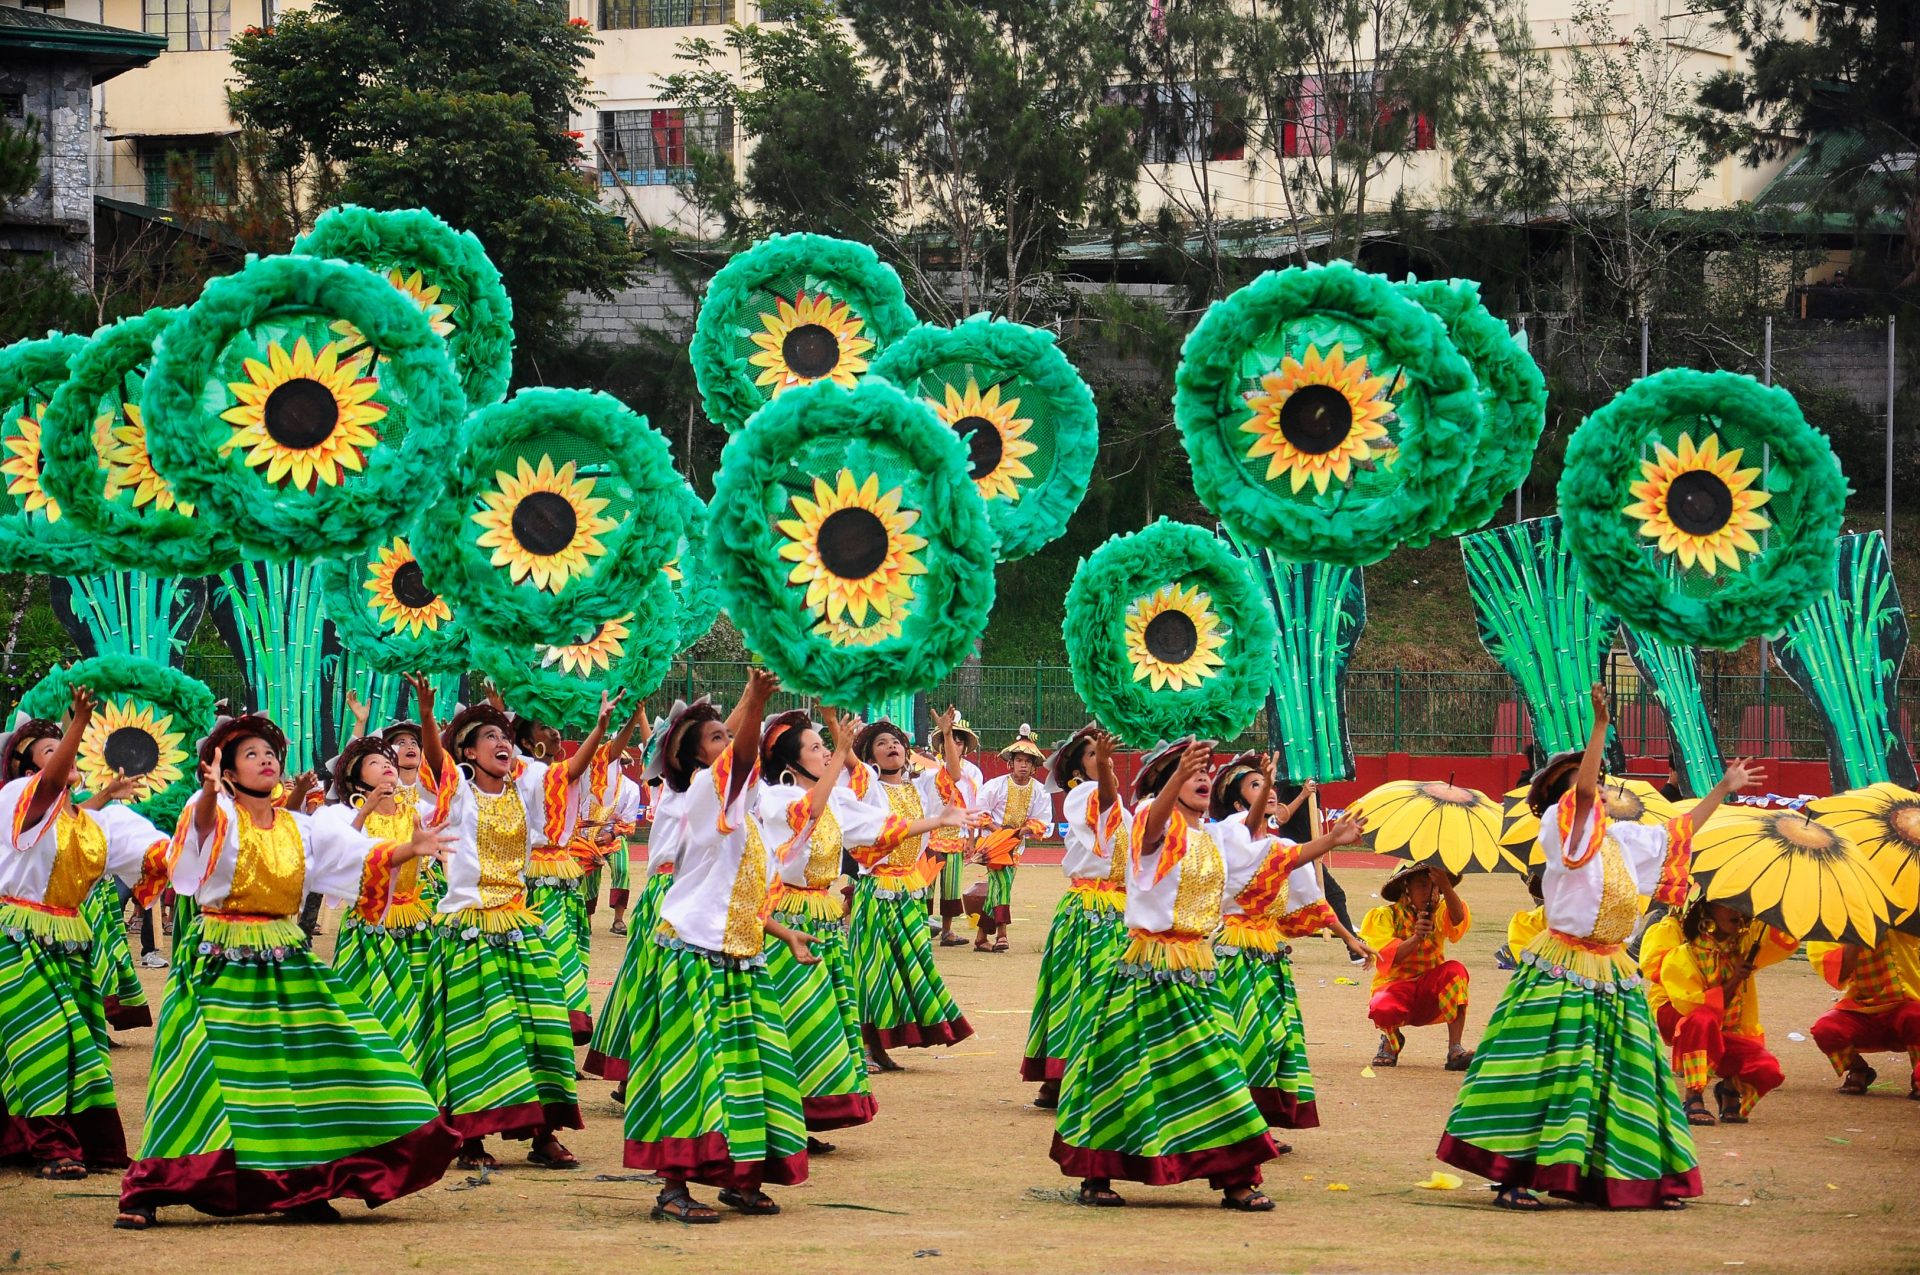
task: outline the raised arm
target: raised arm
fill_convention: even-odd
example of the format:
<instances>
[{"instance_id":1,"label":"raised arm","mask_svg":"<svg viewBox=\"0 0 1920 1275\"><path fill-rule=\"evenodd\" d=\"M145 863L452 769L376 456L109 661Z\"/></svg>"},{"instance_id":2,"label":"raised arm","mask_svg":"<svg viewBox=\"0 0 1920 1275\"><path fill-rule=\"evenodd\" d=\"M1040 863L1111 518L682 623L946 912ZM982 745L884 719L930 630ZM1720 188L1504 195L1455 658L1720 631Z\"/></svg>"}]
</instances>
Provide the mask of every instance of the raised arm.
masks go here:
<instances>
[{"instance_id":1,"label":"raised arm","mask_svg":"<svg viewBox=\"0 0 1920 1275\"><path fill-rule=\"evenodd\" d=\"M1097 797L1102 813L1114 809L1119 799L1119 785L1113 755L1117 740L1109 733L1102 730L1095 732L1092 738L1095 778L1097 785Z\"/></svg>"},{"instance_id":2,"label":"raised arm","mask_svg":"<svg viewBox=\"0 0 1920 1275\"><path fill-rule=\"evenodd\" d=\"M759 748L766 705L779 686L779 682L770 671L752 667L736 713L740 724L734 735L731 746L732 759L729 786L725 799L729 806L738 797L752 773Z\"/></svg>"},{"instance_id":3,"label":"raised arm","mask_svg":"<svg viewBox=\"0 0 1920 1275\"><path fill-rule=\"evenodd\" d=\"M1189 780L1206 766L1211 756L1211 744L1202 740L1188 746L1182 752L1172 774L1156 795L1143 822L1140 851L1143 856L1157 853L1163 841L1167 824L1174 811L1179 792Z\"/></svg>"},{"instance_id":4,"label":"raised arm","mask_svg":"<svg viewBox=\"0 0 1920 1275\"><path fill-rule=\"evenodd\" d=\"M1604 686L1596 682L1591 689L1593 724L1576 776L1575 785L1575 807L1572 827L1575 832L1582 827L1595 802L1610 722L1610 713Z\"/></svg>"},{"instance_id":5,"label":"raised arm","mask_svg":"<svg viewBox=\"0 0 1920 1275\"><path fill-rule=\"evenodd\" d=\"M65 794L74 761L97 700L89 688L77 685L72 688L68 720L55 750L42 770L25 809L23 826L31 826L40 822Z\"/></svg>"},{"instance_id":6,"label":"raised arm","mask_svg":"<svg viewBox=\"0 0 1920 1275\"><path fill-rule=\"evenodd\" d=\"M823 718L835 742L835 749L828 764L807 794L809 821L817 821L825 811L832 792L840 776L852 759L852 740L861 727L858 718L851 714L843 715L833 708L822 706Z\"/></svg>"},{"instance_id":7,"label":"raised arm","mask_svg":"<svg viewBox=\"0 0 1920 1275\"><path fill-rule=\"evenodd\" d=\"M950 705L944 714L937 715L936 724L942 733L943 745L943 762L947 776L956 783L962 778L962 755L956 734L952 728L958 717L957 707Z\"/></svg>"},{"instance_id":8,"label":"raised arm","mask_svg":"<svg viewBox=\"0 0 1920 1275\"><path fill-rule=\"evenodd\" d=\"M346 705L354 722L353 728L345 744L366 736L371 708L359 699L353 691L349 690L346 695Z\"/></svg>"},{"instance_id":9,"label":"raised arm","mask_svg":"<svg viewBox=\"0 0 1920 1275\"><path fill-rule=\"evenodd\" d=\"M600 707L595 725L577 749L565 762L565 770L569 783L577 782L586 775L605 737L607 727L613 712L624 696L624 691L610 695L603 691Z\"/></svg>"},{"instance_id":10,"label":"raised arm","mask_svg":"<svg viewBox=\"0 0 1920 1275\"><path fill-rule=\"evenodd\" d=\"M414 692L420 718L422 762L426 775L433 777L436 783L445 766L446 758L434 713L434 690L425 675L413 674L404 679Z\"/></svg>"},{"instance_id":11,"label":"raised arm","mask_svg":"<svg viewBox=\"0 0 1920 1275\"><path fill-rule=\"evenodd\" d=\"M1263 754L1260 759L1259 772L1265 781L1261 790L1249 804L1245 825L1249 834L1258 837L1265 824L1265 816L1276 775L1276 765L1271 755Z\"/></svg>"},{"instance_id":12,"label":"raised arm","mask_svg":"<svg viewBox=\"0 0 1920 1275\"><path fill-rule=\"evenodd\" d=\"M1360 843L1365 832L1365 821L1358 817L1346 817L1329 823L1323 834L1298 846L1296 866L1317 860L1334 849Z\"/></svg>"},{"instance_id":13,"label":"raised arm","mask_svg":"<svg viewBox=\"0 0 1920 1275\"><path fill-rule=\"evenodd\" d=\"M637 733L643 746L650 736L651 727L647 717L644 700L636 703L634 710L608 747L609 758L623 757Z\"/></svg>"},{"instance_id":14,"label":"raised arm","mask_svg":"<svg viewBox=\"0 0 1920 1275\"><path fill-rule=\"evenodd\" d=\"M1284 823L1292 819L1303 803L1307 801L1317 790L1317 782L1309 779L1302 784L1300 789L1290 801L1284 806L1279 817L1280 821Z\"/></svg>"},{"instance_id":15,"label":"raised arm","mask_svg":"<svg viewBox=\"0 0 1920 1275\"><path fill-rule=\"evenodd\" d=\"M1745 791L1764 781L1764 774L1757 769L1751 759L1736 758L1728 765L1722 778L1695 806L1690 813L1694 829L1700 829L1731 793Z\"/></svg>"}]
</instances>

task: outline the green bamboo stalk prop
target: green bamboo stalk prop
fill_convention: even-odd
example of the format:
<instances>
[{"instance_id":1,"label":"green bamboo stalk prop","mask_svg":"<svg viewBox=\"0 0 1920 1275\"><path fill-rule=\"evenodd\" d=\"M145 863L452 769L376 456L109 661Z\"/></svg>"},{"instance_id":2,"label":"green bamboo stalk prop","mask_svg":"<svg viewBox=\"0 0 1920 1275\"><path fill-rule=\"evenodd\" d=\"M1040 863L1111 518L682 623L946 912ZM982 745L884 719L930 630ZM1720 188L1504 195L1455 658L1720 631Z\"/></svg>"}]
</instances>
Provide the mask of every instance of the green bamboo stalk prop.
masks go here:
<instances>
[{"instance_id":1,"label":"green bamboo stalk prop","mask_svg":"<svg viewBox=\"0 0 1920 1275\"><path fill-rule=\"evenodd\" d=\"M327 629L315 562L298 560L287 563L246 561L219 578L219 601L214 618L240 661L254 708L272 717L286 733L289 744L288 771L310 769L318 758L326 671L324 646Z\"/></svg>"},{"instance_id":2,"label":"green bamboo stalk prop","mask_svg":"<svg viewBox=\"0 0 1920 1275\"><path fill-rule=\"evenodd\" d=\"M143 571L111 571L96 575L65 577L68 593L64 608L55 608L79 645L97 655L116 654L138 656L176 667L204 608L204 591L198 581L149 574Z\"/></svg>"},{"instance_id":3,"label":"green bamboo stalk prop","mask_svg":"<svg viewBox=\"0 0 1920 1275\"><path fill-rule=\"evenodd\" d=\"M1600 679L1618 622L1585 590L1563 536L1560 518L1553 516L1490 528L1460 538L1470 594L1483 645L1513 679L1532 719L1536 739L1549 753L1582 747L1591 725L1590 686Z\"/></svg>"},{"instance_id":4,"label":"green bamboo stalk prop","mask_svg":"<svg viewBox=\"0 0 1920 1275\"><path fill-rule=\"evenodd\" d=\"M1670 744L1681 761L1680 770L1688 793L1696 796L1704 794L1718 782L1724 769L1714 727L1706 712L1695 649L1678 646L1628 628L1624 630L1628 654L1644 679L1652 684L1656 699L1666 713Z\"/></svg>"},{"instance_id":5,"label":"green bamboo stalk prop","mask_svg":"<svg viewBox=\"0 0 1920 1275\"><path fill-rule=\"evenodd\" d=\"M900 693L866 707L863 720L870 721L889 720L901 728L911 738L915 731L915 695L911 693Z\"/></svg>"},{"instance_id":6,"label":"green bamboo stalk prop","mask_svg":"<svg viewBox=\"0 0 1920 1275\"><path fill-rule=\"evenodd\" d=\"M1813 703L1826 737L1830 770L1835 791L1889 781L1911 788L1916 785L1915 762L1897 728L1899 672L1908 643L1908 625L1880 531L1842 537L1834 589L1796 616L1772 646L1777 664Z\"/></svg>"},{"instance_id":7,"label":"green bamboo stalk prop","mask_svg":"<svg viewBox=\"0 0 1920 1275\"><path fill-rule=\"evenodd\" d=\"M1296 562L1228 534L1227 538L1264 584L1279 627L1270 696L1269 745L1275 751L1277 774L1290 783L1339 781L1355 776L1347 715L1347 676L1353 654L1367 620L1362 570L1323 562Z\"/></svg>"},{"instance_id":8,"label":"green bamboo stalk prop","mask_svg":"<svg viewBox=\"0 0 1920 1275\"><path fill-rule=\"evenodd\" d=\"M322 731L327 743L327 757L337 756L348 740L353 727L353 719L345 701L350 690L369 708L368 730L375 733L396 716L406 688L398 675L380 674L347 649L325 656L326 682L323 700L327 709L327 719Z\"/></svg>"}]
</instances>

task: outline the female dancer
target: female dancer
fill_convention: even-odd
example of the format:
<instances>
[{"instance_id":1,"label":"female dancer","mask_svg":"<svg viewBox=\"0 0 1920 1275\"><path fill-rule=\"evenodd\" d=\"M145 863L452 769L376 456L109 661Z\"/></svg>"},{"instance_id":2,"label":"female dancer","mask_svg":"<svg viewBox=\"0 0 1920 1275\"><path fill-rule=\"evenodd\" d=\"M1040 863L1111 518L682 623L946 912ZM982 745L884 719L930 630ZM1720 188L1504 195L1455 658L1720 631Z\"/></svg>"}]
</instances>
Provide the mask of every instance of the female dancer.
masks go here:
<instances>
[{"instance_id":1,"label":"female dancer","mask_svg":"<svg viewBox=\"0 0 1920 1275\"><path fill-rule=\"evenodd\" d=\"M1527 945L1470 1066L1437 1152L1441 1161L1494 1180L1498 1207L1531 1211L1545 1207L1533 1189L1609 1207L1680 1208L1702 1188L1692 1140L1636 968L1621 947L1638 918L1640 894L1679 908L1688 894L1692 830L1712 814L1728 794L1749 787L1760 777L1740 759L1692 811L1660 827L1622 825L1609 820L1597 794L1610 714L1603 686L1592 687L1594 724L1584 753L1565 752L1549 759L1532 781L1528 803L1541 818L1539 845L1547 863L1542 891L1548 926Z\"/></svg>"},{"instance_id":2,"label":"female dancer","mask_svg":"<svg viewBox=\"0 0 1920 1275\"><path fill-rule=\"evenodd\" d=\"M921 905L938 865L923 856L926 837L910 836L891 848L884 858L860 863L852 903L850 935L854 950L863 1032L872 1069L900 1071L887 1050L955 1044L974 1032L953 1001L934 962L929 932ZM951 709L938 719L944 743L945 767L916 779L908 776L909 742L899 728L885 721L868 724L854 740L854 753L863 765L853 778L855 795L911 824L947 808L966 808L960 788L961 760Z\"/></svg>"},{"instance_id":3,"label":"female dancer","mask_svg":"<svg viewBox=\"0 0 1920 1275\"><path fill-rule=\"evenodd\" d=\"M965 946L967 941L954 932L955 922L964 914L965 870L969 839L963 829L954 827L938 829L927 838L925 850L936 872L934 887L927 895L930 909L937 903L940 920L940 947ZM981 770L965 756L981 747L978 736L957 711L950 707L948 717L940 719L927 743L936 756L944 757L948 738L956 740L962 760L955 781L961 805L973 809L985 782Z\"/></svg>"},{"instance_id":4,"label":"female dancer","mask_svg":"<svg viewBox=\"0 0 1920 1275\"><path fill-rule=\"evenodd\" d=\"M1062 815L1066 825L1062 866L1070 886L1058 905L1047 937L1021 1070L1022 1080L1042 1082L1035 1106L1054 1109L1067 1062L1085 1045L1088 1016L1083 1012L1085 988L1098 985L1128 943L1124 922L1127 832L1127 811L1118 798L1120 789L1113 763L1116 740L1091 722L1058 746L1047 762L1046 797L1063 790Z\"/></svg>"},{"instance_id":5,"label":"female dancer","mask_svg":"<svg viewBox=\"0 0 1920 1275\"><path fill-rule=\"evenodd\" d=\"M450 757L460 768L436 793L435 822L451 831L454 843L446 859L448 890L438 904L433 958L428 984L427 1052L424 1078L463 1141L458 1162L463 1169L497 1165L483 1147L486 1134L533 1140L528 1161L545 1168L572 1169L579 1161L555 1137L556 1128L581 1128L575 1085L575 1061L560 974L544 938L541 918L526 905L528 855L535 844L565 843L577 810L583 778L616 701L603 698L597 725L570 759L550 765L516 757L512 723L500 709L485 703L461 710L441 733L435 728L433 688L419 677L411 679L420 708L426 772L446 775Z\"/></svg>"},{"instance_id":6,"label":"female dancer","mask_svg":"<svg viewBox=\"0 0 1920 1275\"><path fill-rule=\"evenodd\" d=\"M1205 1177L1222 1193L1222 1208L1268 1212L1274 1203L1257 1189L1261 1164L1279 1154L1262 1113L1252 1100L1236 1042L1215 1002L1213 933L1220 921L1227 866L1211 826L1204 822L1210 797L1209 746L1189 736L1157 748L1144 757L1136 782L1136 801L1153 800L1134 817L1125 909L1131 944L1100 984L1088 989L1091 1023L1086 1048L1066 1062L1052 1154L1064 1173L1082 1179L1081 1202L1110 1208L1125 1203L1110 1187L1115 1177L1158 1186Z\"/></svg>"},{"instance_id":7,"label":"female dancer","mask_svg":"<svg viewBox=\"0 0 1920 1275\"><path fill-rule=\"evenodd\" d=\"M979 840L979 855L988 869L986 896L979 915L974 946L976 951L1007 952L1010 946L1011 899L1019 859L1028 839L1043 834L1050 819L1049 792L1033 779L1035 767L1045 763L1045 755L1033 741L1031 727L1023 723L1015 742L1000 752L1011 770L979 787L967 803L988 815L984 826L993 830Z\"/></svg>"},{"instance_id":8,"label":"female dancer","mask_svg":"<svg viewBox=\"0 0 1920 1275\"><path fill-rule=\"evenodd\" d=\"M824 710L836 747L831 754L804 709L781 713L767 722L761 749L761 774L770 779L757 804L763 839L773 852L778 876L771 903L773 919L788 928L809 933L818 964L802 964L779 944L768 949L766 973L787 1013L789 1038L809 1134L866 1123L876 1111L864 1064L853 964L846 942L845 901L830 888L839 876L843 846L877 860L904 838L965 824L963 813L950 808L934 818L908 823L858 799L842 781L853 763L853 741L863 726L857 719ZM812 1155L830 1152L833 1146L810 1135L807 1146Z\"/></svg>"},{"instance_id":9,"label":"female dancer","mask_svg":"<svg viewBox=\"0 0 1920 1275\"><path fill-rule=\"evenodd\" d=\"M1282 940L1281 919L1293 910L1289 895L1293 872L1306 868L1336 846L1357 842L1361 829L1356 821L1337 821L1321 836L1301 844L1271 834L1265 812L1273 791L1275 763L1266 755L1246 752L1231 760L1216 779L1209 806L1228 864L1222 927L1213 947L1217 962L1215 999L1233 1026L1254 1101L1273 1128L1304 1129L1319 1126L1303 1025L1287 950ZM1292 1149L1283 1143L1277 1145L1282 1154Z\"/></svg>"},{"instance_id":10,"label":"female dancer","mask_svg":"<svg viewBox=\"0 0 1920 1275\"><path fill-rule=\"evenodd\" d=\"M662 900L671 885L676 865L680 823L677 816L679 797L658 780L658 746L665 719L655 719L650 725L639 777L654 792L647 842L647 877L634 908L623 959L595 1025L582 1070L621 1085L629 1073L629 1058L635 1003L649 954L658 949L653 939ZM624 1087L616 1087L611 1096L617 1102L625 1101Z\"/></svg>"},{"instance_id":11,"label":"female dancer","mask_svg":"<svg viewBox=\"0 0 1920 1275\"><path fill-rule=\"evenodd\" d=\"M440 782L439 776L422 772L422 732L419 723L407 720L397 720L385 727L379 735L391 751L397 776L394 800L400 804L426 802L431 804ZM445 890L444 866L439 860L428 859L420 862L417 879L422 903L431 911Z\"/></svg>"},{"instance_id":12,"label":"female dancer","mask_svg":"<svg viewBox=\"0 0 1920 1275\"><path fill-rule=\"evenodd\" d=\"M352 899L342 919L333 959L334 970L380 1020L416 1069L424 1072L427 1034L425 994L433 949L432 912L421 896L419 859L398 866L390 898ZM394 754L382 736L365 736L349 743L334 768L335 805L327 817L348 817L355 828L378 841L409 841L421 824L422 804L401 784ZM433 803L427 801L424 812L430 817Z\"/></svg>"},{"instance_id":13,"label":"female dancer","mask_svg":"<svg viewBox=\"0 0 1920 1275\"><path fill-rule=\"evenodd\" d=\"M444 852L444 834L420 828L405 842L374 842L342 819L312 818L272 804L287 744L278 726L261 715L219 721L200 747L203 785L174 834L172 876L175 890L198 899L198 917L178 943L156 1032L141 1157L124 1174L118 1228L146 1229L160 1205L187 1204L215 1216L281 1211L305 1220L336 1220L330 1199L359 1198L374 1206L423 1188L444 1174L456 1141L406 1056L355 994L313 956L294 918L307 891L360 899L367 909L391 898L398 865Z\"/></svg>"},{"instance_id":14,"label":"female dancer","mask_svg":"<svg viewBox=\"0 0 1920 1275\"><path fill-rule=\"evenodd\" d=\"M90 947L101 941L86 919L85 899L103 874L140 884L139 897L148 902L158 890L157 868L164 863L165 840L144 818L119 806L90 815L72 807L68 791L76 776L73 764L95 703L90 691L76 687L65 729L43 719L28 719L0 742L0 959L0 1159L31 1158L43 1179L72 1180L86 1177L89 1167L122 1168L128 1161L107 1055L108 1043L101 994L89 962Z\"/></svg>"},{"instance_id":15,"label":"female dancer","mask_svg":"<svg viewBox=\"0 0 1920 1275\"><path fill-rule=\"evenodd\" d=\"M676 707L664 727L660 756L664 782L683 798L678 868L662 906L662 919L636 1006L625 1117L625 1164L665 1179L652 1215L688 1223L715 1223L716 1210L691 1198L688 1181L720 1187L719 1201L747 1215L774 1215L780 1209L760 1188L765 1184L795 1185L807 1177L807 1136L782 1005L766 972L765 939L771 934L799 964L814 964L809 937L778 922L767 911L772 865L754 811L764 706L779 684L758 668L750 671L733 737L710 704Z\"/></svg>"}]
</instances>

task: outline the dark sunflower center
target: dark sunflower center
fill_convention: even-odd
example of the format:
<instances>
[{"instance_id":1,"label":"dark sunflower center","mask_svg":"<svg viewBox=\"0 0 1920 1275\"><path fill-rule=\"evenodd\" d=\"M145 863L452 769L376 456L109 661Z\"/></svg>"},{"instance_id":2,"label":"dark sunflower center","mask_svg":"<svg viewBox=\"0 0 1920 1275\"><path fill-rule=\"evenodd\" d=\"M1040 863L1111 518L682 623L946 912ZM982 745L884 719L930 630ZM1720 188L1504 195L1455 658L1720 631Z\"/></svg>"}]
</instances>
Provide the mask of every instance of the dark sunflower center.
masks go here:
<instances>
[{"instance_id":1,"label":"dark sunflower center","mask_svg":"<svg viewBox=\"0 0 1920 1275\"><path fill-rule=\"evenodd\" d=\"M159 762L159 743L145 730L131 726L114 729L106 739L103 750L104 759L110 767L130 777L142 776L153 770Z\"/></svg>"},{"instance_id":2,"label":"dark sunflower center","mask_svg":"<svg viewBox=\"0 0 1920 1275\"><path fill-rule=\"evenodd\" d=\"M981 416L973 415L962 418L954 423L953 430L968 444L970 476L977 481L994 472L1002 460L1004 447L1000 432L991 421Z\"/></svg>"},{"instance_id":3,"label":"dark sunflower center","mask_svg":"<svg viewBox=\"0 0 1920 1275\"><path fill-rule=\"evenodd\" d=\"M1888 814L1887 821L1890 831L1898 838L1906 843L1909 848L1920 847L1920 806L1909 804L1902 804L1892 808Z\"/></svg>"},{"instance_id":4,"label":"dark sunflower center","mask_svg":"<svg viewBox=\"0 0 1920 1275\"><path fill-rule=\"evenodd\" d=\"M888 548L888 532L878 516L866 509L848 508L835 511L822 522L817 537L820 558L824 566L835 575L844 579L859 580L871 575L886 559Z\"/></svg>"},{"instance_id":5,"label":"dark sunflower center","mask_svg":"<svg viewBox=\"0 0 1920 1275\"><path fill-rule=\"evenodd\" d=\"M511 525L514 537L528 552L543 556L556 554L566 549L573 541L577 528L577 517L571 502L557 493L540 491L528 494L517 503L512 514Z\"/></svg>"},{"instance_id":6,"label":"dark sunflower center","mask_svg":"<svg viewBox=\"0 0 1920 1275\"><path fill-rule=\"evenodd\" d=\"M1280 429L1286 440L1299 452L1315 455L1331 452L1345 441L1352 429L1352 407L1345 394L1331 386L1308 385L1295 390L1287 399L1280 412Z\"/></svg>"},{"instance_id":7,"label":"dark sunflower center","mask_svg":"<svg viewBox=\"0 0 1920 1275\"><path fill-rule=\"evenodd\" d=\"M1198 633L1192 618L1183 611L1169 610L1156 615L1145 627L1144 642L1149 654L1161 663L1175 665L1183 663L1194 655L1198 645Z\"/></svg>"},{"instance_id":8,"label":"dark sunflower center","mask_svg":"<svg viewBox=\"0 0 1920 1275\"><path fill-rule=\"evenodd\" d=\"M395 598L411 610L429 606L437 600L437 594L425 583L422 570L417 562L410 561L398 567L393 577L392 587Z\"/></svg>"},{"instance_id":9,"label":"dark sunflower center","mask_svg":"<svg viewBox=\"0 0 1920 1275\"><path fill-rule=\"evenodd\" d=\"M1773 819L1773 828L1778 837L1803 855L1819 860L1844 858L1844 854L1839 840L1834 833L1823 825L1813 822L1803 814L1794 812L1776 815Z\"/></svg>"},{"instance_id":10,"label":"dark sunflower center","mask_svg":"<svg viewBox=\"0 0 1920 1275\"><path fill-rule=\"evenodd\" d=\"M1689 470L1675 478L1670 485L1667 500L1667 512L1674 525L1689 535L1707 536L1719 531L1730 521L1733 511L1733 496L1727 485L1718 475L1702 470Z\"/></svg>"},{"instance_id":11,"label":"dark sunflower center","mask_svg":"<svg viewBox=\"0 0 1920 1275\"><path fill-rule=\"evenodd\" d=\"M830 330L818 324L806 324L795 328L787 333L782 342L782 355L787 366L799 376L807 378L821 378L832 372L839 362L840 350L838 340Z\"/></svg>"},{"instance_id":12,"label":"dark sunflower center","mask_svg":"<svg viewBox=\"0 0 1920 1275\"><path fill-rule=\"evenodd\" d=\"M335 429L339 418L338 404L331 390L319 381L309 378L296 378L279 384L270 393L263 408L264 426L269 436L283 447L296 450L312 449L325 441Z\"/></svg>"}]
</instances>

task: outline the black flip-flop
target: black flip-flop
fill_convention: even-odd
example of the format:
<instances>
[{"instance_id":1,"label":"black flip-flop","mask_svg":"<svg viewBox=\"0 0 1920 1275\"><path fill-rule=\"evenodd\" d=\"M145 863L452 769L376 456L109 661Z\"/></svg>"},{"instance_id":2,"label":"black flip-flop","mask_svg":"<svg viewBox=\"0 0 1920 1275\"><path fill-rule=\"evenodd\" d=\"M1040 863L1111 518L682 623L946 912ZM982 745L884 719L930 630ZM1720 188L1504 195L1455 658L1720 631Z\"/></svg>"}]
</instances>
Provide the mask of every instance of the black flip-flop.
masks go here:
<instances>
[{"instance_id":1,"label":"black flip-flop","mask_svg":"<svg viewBox=\"0 0 1920 1275\"><path fill-rule=\"evenodd\" d=\"M114 1228L136 1231L145 1231L157 1223L156 1210L149 1208L131 1208L121 1210L113 1223Z\"/></svg>"},{"instance_id":2,"label":"black flip-flop","mask_svg":"<svg viewBox=\"0 0 1920 1275\"><path fill-rule=\"evenodd\" d=\"M719 1191L717 1197L720 1203L747 1216L773 1216L781 1213L780 1206L762 1192L755 1191L751 1197L735 1189L727 1188Z\"/></svg>"},{"instance_id":3,"label":"black flip-flop","mask_svg":"<svg viewBox=\"0 0 1920 1275\"><path fill-rule=\"evenodd\" d=\"M693 1199L683 1185L676 1191L663 1191L657 1198L650 1215L654 1219L672 1220L685 1225L718 1224L721 1220L720 1214L711 1207ZM691 1213L695 1209L705 1210L702 1214Z\"/></svg>"},{"instance_id":4,"label":"black flip-flop","mask_svg":"<svg viewBox=\"0 0 1920 1275\"><path fill-rule=\"evenodd\" d=\"M1254 1190L1247 1197L1237 1198L1229 1194L1223 1194L1220 1205L1223 1209L1250 1213L1273 1211L1276 1206L1273 1200L1258 1190Z\"/></svg>"},{"instance_id":5,"label":"black flip-flop","mask_svg":"<svg viewBox=\"0 0 1920 1275\"><path fill-rule=\"evenodd\" d=\"M1547 1207L1546 1203L1525 1188L1511 1188L1497 1189L1493 1203L1495 1207L1513 1211L1532 1213L1544 1211Z\"/></svg>"},{"instance_id":6,"label":"black flip-flop","mask_svg":"<svg viewBox=\"0 0 1920 1275\"><path fill-rule=\"evenodd\" d=\"M1127 1201L1109 1188L1091 1188L1084 1184L1079 1188L1078 1203L1083 1206L1101 1208L1124 1207Z\"/></svg>"}]
</instances>

